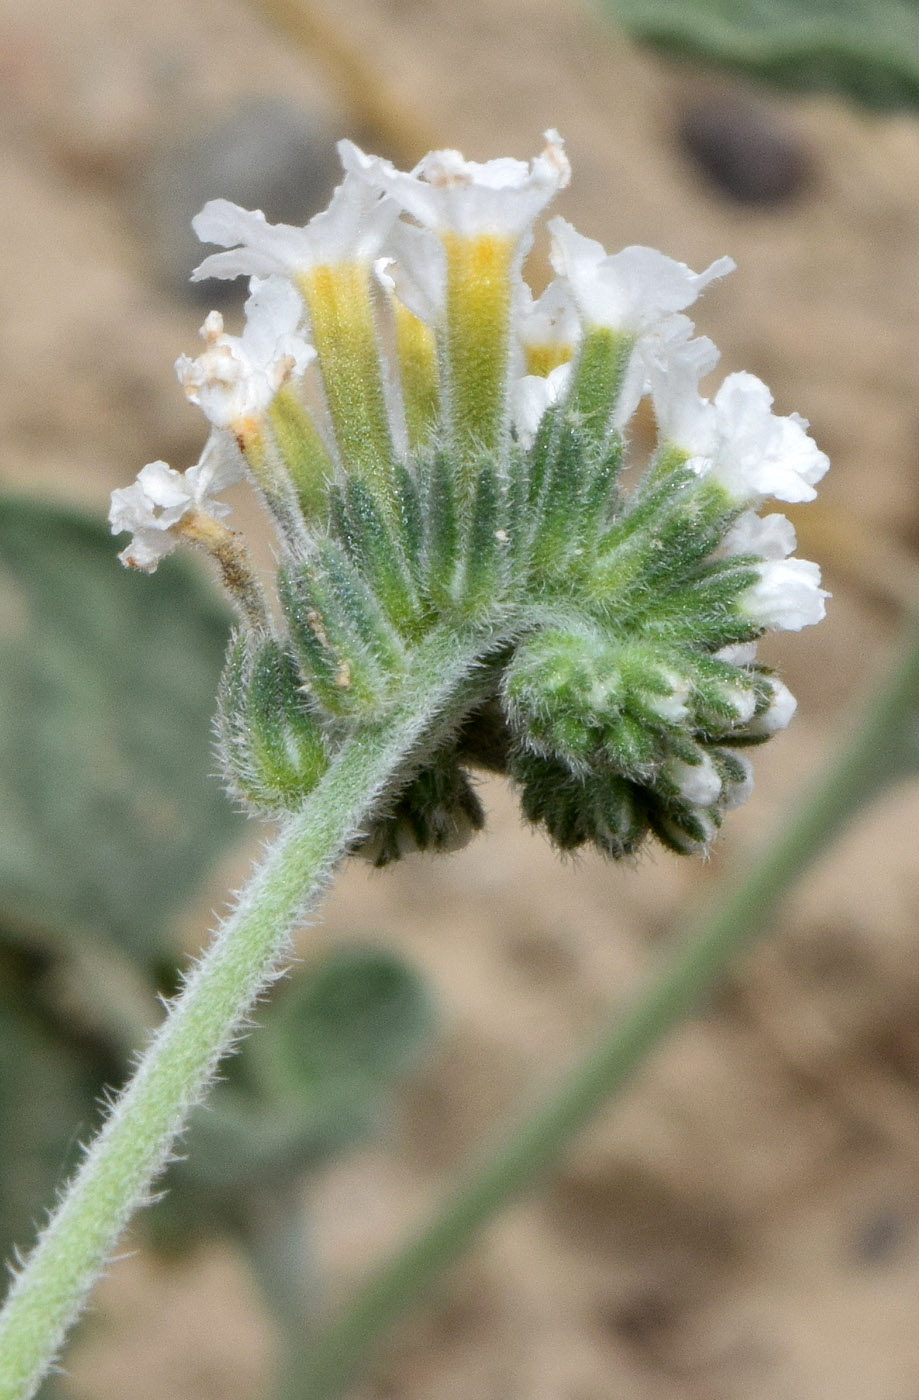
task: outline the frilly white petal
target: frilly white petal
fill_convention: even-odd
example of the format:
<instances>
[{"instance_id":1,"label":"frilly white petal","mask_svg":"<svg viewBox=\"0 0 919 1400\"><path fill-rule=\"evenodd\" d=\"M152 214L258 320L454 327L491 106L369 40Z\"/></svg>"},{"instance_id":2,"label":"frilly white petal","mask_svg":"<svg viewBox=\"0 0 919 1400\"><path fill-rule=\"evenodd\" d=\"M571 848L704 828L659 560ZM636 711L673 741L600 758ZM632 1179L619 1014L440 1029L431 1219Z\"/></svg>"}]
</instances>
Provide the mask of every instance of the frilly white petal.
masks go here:
<instances>
[{"instance_id":1,"label":"frilly white petal","mask_svg":"<svg viewBox=\"0 0 919 1400\"><path fill-rule=\"evenodd\" d=\"M771 496L790 503L810 501L817 496L813 486L823 477L829 466L828 459L807 434L805 421L797 416L781 417L772 412L772 396L766 385L752 374L742 372L728 375L714 399L721 444L715 471L728 487L758 497Z\"/></svg>"},{"instance_id":2,"label":"frilly white petal","mask_svg":"<svg viewBox=\"0 0 919 1400\"><path fill-rule=\"evenodd\" d=\"M528 164L508 157L483 163L466 160L457 150L430 151L411 172L398 171L389 161L350 149L349 158L358 162L365 176L396 201L402 209L426 228L468 236L490 233L521 237L558 190L566 186L570 177L570 168L558 132L546 131L546 149Z\"/></svg>"},{"instance_id":3,"label":"frilly white petal","mask_svg":"<svg viewBox=\"0 0 919 1400\"><path fill-rule=\"evenodd\" d=\"M181 474L160 460L147 464L130 486L112 491L109 519L112 533L133 532L132 542L118 557L128 566L152 573L161 559L170 554L178 542L171 530L192 509L197 509L217 520L229 514L229 506L212 498L213 494L241 479L243 472L242 458L231 441L219 434L212 434L197 464Z\"/></svg>"},{"instance_id":4,"label":"frilly white petal","mask_svg":"<svg viewBox=\"0 0 919 1400\"><path fill-rule=\"evenodd\" d=\"M294 288L284 278L273 276L264 280L252 278L252 292L246 304L247 323L241 337L224 334L220 313L210 312L201 331L208 348L195 359L183 355L176 363L176 372L189 400L200 406L206 417L217 427L230 428L243 420L262 415L281 386L291 375L302 374L317 353L296 330L302 314L302 303Z\"/></svg>"},{"instance_id":5,"label":"frilly white petal","mask_svg":"<svg viewBox=\"0 0 919 1400\"><path fill-rule=\"evenodd\" d=\"M343 141L340 146L347 177L335 191L328 208L315 216L306 227L269 224L261 210L247 211L224 199L209 201L191 223L201 242L215 243L231 251L207 257L193 273L192 281L212 276L228 278L244 275L263 277L273 274L292 274L318 264L350 260L370 262L377 256L399 208L381 197L378 189L371 185L351 154L358 149Z\"/></svg>"},{"instance_id":6,"label":"frilly white petal","mask_svg":"<svg viewBox=\"0 0 919 1400\"><path fill-rule=\"evenodd\" d=\"M531 346L560 345L574 347L580 339L581 325L576 305L567 284L555 278L538 298L534 299L524 283L522 290L522 299L515 312L515 327L520 343L525 347Z\"/></svg>"},{"instance_id":7,"label":"frilly white petal","mask_svg":"<svg viewBox=\"0 0 919 1400\"><path fill-rule=\"evenodd\" d=\"M564 218L554 218L548 226L552 239L551 261L556 272L567 279L582 315L591 324L608 327L618 332L638 335L664 316L684 310L691 305L709 282L732 271L735 265L732 259L722 256L701 273L694 273L688 266L647 247L631 246L609 256L601 244L580 234Z\"/></svg>"},{"instance_id":8,"label":"frilly white petal","mask_svg":"<svg viewBox=\"0 0 919 1400\"><path fill-rule=\"evenodd\" d=\"M446 296L446 261L442 243L431 231L398 221L389 233L385 245L386 258L378 260L375 265L378 277L385 276L387 290L394 292L407 308L423 321L433 326L441 320Z\"/></svg>"},{"instance_id":9,"label":"frilly white petal","mask_svg":"<svg viewBox=\"0 0 919 1400\"><path fill-rule=\"evenodd\" d=\"M794 551L796 544L796 534L793 524L784 515L773 513L762 517L749 510L741 515L730 528L725 536L721 552L727 556L736 555L755 555L768 560L784 559Z\"/></svg>"},{"instance_id":10,"label":"frilly white petal","mask_svg":"<svg viewBox=\"0 0 919 1400\"><path fill-rule=\"evenodd\" d=\"M766 385L750 373L729 374L711 402L699 396L690 366L677 360L667 372L652 374L655 409L663 438L685 451L699 474L716 480L737 503L753 504L771 496L790 503L810 501L816 496L814 486L828 470L829 461L807 434L805 422L796 415L781 418L772 412L772 396Z\"/></svg>"},{"instance_id":11,"label":"frilly white petal","mask_svg":"<svg viewBox=\"0 0 919 1400\"><path fill-rule=\"evenodd\" d=\"M193 218L192 226L200 241L228 248L228 252L209 256L192 272L192 281L198 281L208 277L231 278L241 275L264 277L274 274L283 274L309 260L310 244L306 229L283 224L269 225L262 210L247 211L225 199L217 199L208 202L200 213Z\"/></svg>"},{"instance_id":12,"label":"frilly white petal","mask_svg":"<svg viewBox=\"0 0 919 1400\"><path fill-rule=\"evenodd\" d=\"M562 402L571 384L572 364L568 362L556 367L547 376L525 375L514 381L511 392L511 404L512 420L518 439L525 448L529 448L533 443L541 421L546 411Z\"/></svg>"},{"instance_id":13,"label":"frilly white petal","mask_svg":"<svg viewBox=\"0 0 919 1400\"><path fill-rule=\"evenodd\" d=\"M760 567L758 580L742 596L743 610L759 625L776 630L797 630L820 621L825 615L825 599L830 595L820 587L820 570L817 564L807 560L792 558L766 561Z\"/></svg>"},{"instance_id":14,"label":"frilly white petal","mask_svg":"<svg viewBox=\"0 0 919 1400\"><path fill-rule=\"evenodd\" d=\"M313 265L349 260L370 264L379 255L387 236L399 214L399 206L390 199L382 198L379 190L371 181L365 168L366 157L350 141L340 141L337 148L345 173L345 180L334 191L328 209L314 216L304 231L310 243L309 263Z\"/></svg>"},{"instance_id":15,"label":"frilly white petal","mask_svg":"<svg viewBox=\"0 0 919 1400\"><path fill-rule=\"evenodd\" d=\"M215 518L222 518L229 513L229 507L213 499L219 492L243 480L245 473L244 460L234 437L228 433L213 431L198 462L186 470L184 477L193 502Z\"/></svg>"},{"instance_id":16,"label":"frilly white petal","mask_svg":"<svg viewBox=\"0 0 919 1400\"><path fill-rule=\"evenodd\" d=\"M708 336L695 337L693 321L681 313L674 313L661 319L637 338L626 372L616 409L614 426L623 427L645 394L652 393L659 430L664 440L678 442L686 435L700 441L706 430L708 407L698 394L698 382L716 366L721 354ZM714 442L713 411L710 439Z\"/></svg>"}]
</instances>

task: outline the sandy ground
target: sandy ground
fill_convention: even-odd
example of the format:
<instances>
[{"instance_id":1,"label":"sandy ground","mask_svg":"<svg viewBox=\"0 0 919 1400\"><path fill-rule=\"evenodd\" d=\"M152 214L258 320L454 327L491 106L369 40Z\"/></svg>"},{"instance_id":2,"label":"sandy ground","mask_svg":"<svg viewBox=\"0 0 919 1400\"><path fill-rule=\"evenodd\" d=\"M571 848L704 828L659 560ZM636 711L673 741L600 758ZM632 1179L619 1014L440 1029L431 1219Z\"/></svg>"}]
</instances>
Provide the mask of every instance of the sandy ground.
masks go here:
<instances>
[{"instance_id":1,"label":"sandy ground","mask_svg":"<svg viewBox=\"0 0 919 1400\"><path fill-rule=\"evenodd\" d=\"M182 153L245 99L273 97L313 114L317 148L346 133L411 159L439 140L478 156L531 153L550 123L566 134L576 178L560 209L608 247L646 241L698 267L729 251L740 270L706 299L697 321L722 346L725 369L750 368L772 384L780 411L801 410L835 463L819 506L798 517L803 552L823 560L834 601L825 626L770 648L802 705L792 730L757 758L757 791L706 866L657 854L626 870L589 859L565 866L524 829L501 787L487 788L491 830L464 854L438 862L415 859L383 875L348 869L301 952L358 932L398 946L428 972L441 1006L442 1037L401 1098L387 1136L310 1186L316 1245L334 1301L436 1196L453 1166L562 1067L623 1002L683 908L757 851L840 733L846 706L873 672L916 577L919 276L919 124L906 117L866 116L823 98L770 107L805 151L812 176L796 199L774 207L740 207L701 178L674 136L682 113L714 92L773 101L636 51L589 12L544 0L352 0L337 37L355 56L343 71L328 36L300 52L259 16L226 0L151 5L0 3L0 232L6 269L0 288L3 481L105 510L106 494L154 456L186 466L202 438L200 419L182 404L170 366L193 343L202 308L181 289ZM914 1400L919 1393L919 869L914 858L919 796L906 786L866 814L793 899L774 937L748 958L705 1012L667 1043L616 1110L601 1117L546 1188L498 1221L430 1303L383 1347L359 1400L773 1400ZM267 1381L273 1336L239 1260L216 1248L176 1270L140 1254L115 1268L68 1363L67 1390L77 1400L249 1400Z\"/></svg>"}]
</instances>

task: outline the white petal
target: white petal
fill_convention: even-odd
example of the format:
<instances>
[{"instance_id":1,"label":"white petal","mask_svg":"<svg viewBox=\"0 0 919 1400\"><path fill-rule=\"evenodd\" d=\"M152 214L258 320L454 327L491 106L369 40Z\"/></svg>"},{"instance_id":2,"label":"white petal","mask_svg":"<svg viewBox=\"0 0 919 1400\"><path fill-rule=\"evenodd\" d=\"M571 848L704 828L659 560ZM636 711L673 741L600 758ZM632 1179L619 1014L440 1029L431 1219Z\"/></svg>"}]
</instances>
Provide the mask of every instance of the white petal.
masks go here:
<instances>
[{"instance_id":1,"label":"white petal","mask_svg":"<svg viewBox=\"0 0 919 1400\"><path fill-rule=\"evenodd\" d=\"M458 150L430 151L412 172L400 172L389 161L360 154L362 167L368 178L398 202L399 206L426 228L468 236L492 233L520 238L558 190L568 183L570 168L557 132L546 132L547 148L529 164L508 158L481 163L465 160Z\"/></svg>"},{"instance_id":2,"label":"white petal","mask_svg":"<svg viewBox=\"0 0 919 1400\"><path fill-rule=\"evenodd\" d=\"M545 412L563 401L569 389L572 371L571 363L567 362L554 368L548 376L525 375L514 381L511 392L512 420L519 440L526 449L532 445Z\"/></svg>"},{"instance_id":3,"label":"white petal","mask_svg":"<svg viewBox=\"0 0 919 1400\"><path fill-rule=\"evenodd\" d=\"M651 248L632 245L613 255L607 255L602 245L581 235L563 218L554 218L548 225L553 240L551 258L555 271L567 279L582 314L588 322L621 332L637 334L647 329L662 317L689 308L709 282L733 270L735 265L730 258L720 258L702 273L695 273L685 265Z\"/></svg>"},{"instance_id":4,"label":"white petal","mask_svg":"<svg viewBox=\"0 0 919 1400\"><path fill-rule=\"evenodd\" d=\"M694 765L672 758L665 766L666 775L674 783L683 799L696 806L707 807L714 805L722 793L722 780L711 758L707 753L703 753L701 763Z\"/></svg>"},{"instance_id":5,"label":"white petal","mask_svg":"<svg viewBox=\"0 0 919 1400\"><path fill-rule=\"evenodd\" d=\"M740 779L730 779L725 781L719 805L726 810L734 810L742 805L748 800L752 793L754 785L753 765L746 756L735 752L732 757L744 768L744 777Z\"/></svg>"},{"instance_id":6,"label":"white petal","mask_svg":"<svg viewBox=\"0 0 919 1400\"><path fill-rule=\"evenodd\" d=\"M215 431L210 436L198 463L186 471L184 476L195 505L203 506L207 501L210 514L216 514L218 507L222 513L227 513L229 509L210 499L222 490L243 480L245 472L244 460L233 434Z\"/></svg>"},{"instance_id":7,"label":"white petal","mask_svg":"<svg viewBox=\"0 0 919 1400\"><path fill-rule=\"evenodd\" d=\"M162 461L158 460L143 467L138 475L137 482L150 506L168 511L178 508L183 511L189 503L190 497L187 485L183 476Z\"/></svg>"},{"instance_id":8,"label":"white petal","mask_svg":"<svg viewBox=\"0 0 919 1400\"><path fill-rule=\"evenodd\" d=\"M207 257L192 273L192 280L197 281L212 276L230 279L240 275L267 276L286 272L308 260L310 247L305 229L287 225L270 225L261 210L248 211L224 199L208 201L203 210L192 220L193 229L202 242L215 243L232 251Z\"/></svg>"},{"instance_id":9,"label":"white petal","mask_svg":"<svg viewBox=\"0 0 919 1400\"><path fill-rule=\"evenodd\" d=\"M178 540L168 533L151 530L137 530L129 546L119 553L118 558L127 567L150 573L155 571L160 561L174 550L178 544Z\"/></svg>"},{"instance_id":10,"label":"white petal","mask_svg":"<svg viewBox=\"0 0 919 1400\"><path fill-rule=\"evenodd\" d=\"M296 336L304 316L303 303L297 291L286 277L276 275L266 278L252 277L250 284L250 294L244 305L246 321L241 340L251 358L263 362L272 359L279 340Z\"/></svg>"},{"instance_id":11,"label":"white petal","mask_svg":"<svg viewBox=\"0 0 919 1400\"><path fill-rule=\"evenodd\" d=\"M152 573L160 560L175 548L177 540L172 530L190 510L197 509L217 520L230 512L225 503L215 500L211 493L240 478L239 461L231 457L226 442L212 433L197 464L184 473L178 473L162 461L152 462L141 469L135 482L112 492L109 520L113 534L129 531L133 533L132 541L119 557L128 566Z\"/></svg>"},{"instance_id":12,"label":"white petal","mask_svg":"<svg viewBox=\"0 0 919 1400\"><path fill-rule=\"evenodd\" d=\"M446 292L446 261L442 242L431 231L398 221L390 231L384 248L388 254L386 272L391 288L407 308L428 325L435 326L442 318Z\"/></svg>"},{"instance_id":13,"label":"white petal","mask_svg":"<svg viewBox=\"0 0 919 1400\"><path fill-rule=\"evenodd\" d=\"M284 278L273 276L264 280L253 278L253 291L246 303L247 322L241 338L223 334L221 317L211 312L201 330L208 348L195 360L183 355L176 363L176 372L189 400L197 404L217 428L232 428L238 421L263 415L275 393L290 375L302 373L317 353L295 330L302 316L302 303L294 288Z\"/></svg>"},{"instance_id":14,"label":"white petal","mask_svg":"<svg viewBox=\"0 0 919 1400\"><path fill-rule=\"evenodd\" d=\"M129 486L112 490L108 520L113 534L137 530L143 527L147 519L152 513L149 503L142 487L136 481Z\"/></svg>"},{"instance_id":15,"label":"white petal","mask_svg":"<svg viewBox=\"0 0 919 1400\"><path fill-rule=\"evenodd\" d=\"M772 396L765 384L749 373L735 373L727 377L714 399L720 440L714 473L737 499L749 500L771 496L790 503L809 501L815 498L814 484L820 480L828 468L828 459L808 436L799 418L777 416L772 411Z\"/></svg>"},{"instance_id":16,"label":"white petal","mask_svg":"<svg viewBox=\"0 0 919 1400\"><path fill-rule=\"evenodd\" d=\"M716 658L741 667L752 664L756 659L758 646L756 642L733 644L722 648L715 652Z\"/></svg>"},{"instance_id":17,"label":"white petal","mask_svg":"<svg viewBox=\"0 0 919 1400\"><path fill-rule=\"evenodd\" d=\"M746 732L755 736L770 735L785 729L790 722L797 708L797 700L781 680L773 677L770 681L773 693L769 706L764 712L754 718L746 727Z\"/></svg>"},{"instance_id":18,"label":"white petal","mask_svg":"<svg viewBox=\"0 0 919 1400\"><path fill-rule=\"evenodd\" d=\"M337 148L345 171L345 179L335 190L327 209L314 216L304 231L309 243L309 265L348 261L362 262L369 265L378 255L399 213L399 207L392 201L381 197L379 190L372 181L365 167L368 158L352 142L340 141Z\"/></svg>"},{"instance_id":19,"label":"white petal","mask_svg":"<svg viewBox=\"0 0 919 1400\"><path fill-rule=\"evenodd\" d=\"M799 630L803 627L817 623L825 616L825 599L830 595L820 588L820 569L814 562L795 558L765 562L761 567L759 580L743 594L743 608L757 624L777 630Z\"/></svg>"},{"instance_id":20,"label":"white petal","mask_svg":"<svg viewBox=\"0 0 919 1400\"><path fill-rule=\"evenodd\" d=\"M634 358L645 370L661 439L683 450L695 460L694 465L701 475L711 470L710 460L718 447L717 417L715 408L698 393L698 382L717 365L719 351L707 337L693 337L693 324L686 316L676 314L665 319L654 333L640 337Z\"/></svg>"},{"instance_id":21,"label":"white petal","mask_svg":"<svg viewBox=\"0 0 919 1400\"><path fill-rule=\"evenodd\" d=\"M396 206L382 198L355 164L334 193L328 208L315 216L306 227L269 224L261 211L247 211L225 200L211 200L191 223L201 241L216 243L231 250L227 253L210 255L192 274L193 281L210 276L233 277L240 275L265 276L294 273L318 264L350 260L372 262L399 212ZM343 157L350 156L350 143L342 143Z\"/></svg>"},{"instance_id":22,"label":"white petal","mask_svg":"<svg viewBox=\"0 0 919 1400\"><path fill-rule=\"evenodd\" d=\"M522 300L515 313L515 326L520 343L526 347L557 345L574 347L580 338L580 320L570 289L559 279L555 279L545 290L538 299L534 299L524 283L522 290Z\"/></svg>"},{"instance_id":23,"label":"white petal","mask_svg":"<svg viewBox=\"0 0 919 1400\"><path fill-rule=\"evenodd\" d=\"M760 518L755 512L749 511L743 513L730 528L725 536L721 552L726 555L755 555L768 560L784 559L794 551L796 544L795 526L784 516L775 512Z\"/></svg>"}]
</instances>

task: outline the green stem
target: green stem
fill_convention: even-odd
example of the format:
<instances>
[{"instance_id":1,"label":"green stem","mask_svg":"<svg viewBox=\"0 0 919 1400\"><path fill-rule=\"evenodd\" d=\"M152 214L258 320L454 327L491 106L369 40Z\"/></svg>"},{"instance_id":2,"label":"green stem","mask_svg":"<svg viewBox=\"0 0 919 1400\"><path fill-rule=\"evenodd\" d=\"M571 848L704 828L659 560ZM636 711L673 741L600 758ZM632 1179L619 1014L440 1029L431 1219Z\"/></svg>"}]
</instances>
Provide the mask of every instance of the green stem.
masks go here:
<instances>
[{"instance_id":1,"label":"green stem","mask_svg":"<svg viewBox=\"0 0 919 1400\"><path fill-rule=\"evenodd\" d=\"M346 745L302 810L290 819L173 1004L136 1073L115 1106L32 1253L14 1281L0 1317L0 1400L27 1400L47 1370L135 1207L147 1197L151 1184L166 1162L190 1109L200 1100L217 1066L289 948L289 934L327 882L332 869L379 796L490 639L480 633L476 638L435 634L419 646L398 707L383 721L365 726Z\"/></svg>"},{"instance_id":2,"label":"green stem","mask_svg":"<svg viewBox=\"0 0 919 1400\"><path fill-rule=\"evenodd\" d=\"M436 1277L457 1259L483 1225L563 1154L574 1136L621 1089L660 1041L720 979L730 961L762 930L782 896L853 815L889 781L916 766L919 749L919 630L915 625L897 651L898 665L858 731L776 840L714 913L688 929L675 953L628 1010L515 1135L482 1162L414 1238L366 1282L345 1312L306 1344L285 1378L283 1400L335 1400L356 1372L373 1342L404 1310L427 1296Z\"/></svg>"}]
</instances>

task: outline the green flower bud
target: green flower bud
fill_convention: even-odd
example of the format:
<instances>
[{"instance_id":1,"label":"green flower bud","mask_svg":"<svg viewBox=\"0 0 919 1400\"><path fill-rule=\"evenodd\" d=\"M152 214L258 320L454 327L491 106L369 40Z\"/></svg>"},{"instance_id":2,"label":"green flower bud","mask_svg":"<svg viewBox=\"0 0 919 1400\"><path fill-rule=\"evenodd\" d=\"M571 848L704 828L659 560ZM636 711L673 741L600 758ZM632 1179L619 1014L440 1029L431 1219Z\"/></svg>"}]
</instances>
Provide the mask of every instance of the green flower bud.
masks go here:
<instances>
[{"instance_id":1,"label":"green flower bud","mask_svg":"<svg viewBox=\"0 0 919 1400\"><path fill-rule=\"evenodd\" d=\"M484 811L467 774L456 762L451 752L422 769L400 794L388 810L374 819L366 836L356 844L355 850L379 869L413 851L451 852L460 849L484 826Z\"/></svg>"},{"instance_id":2,"label":"green flower bud","mask_svg":"<svg viewBox=\"0 0 919 1400\"><path fill-rule=\"evenodd\" d=\"M217 721L218 738L231 787L244 802L269 813L297 808L327 770L329 759L328 747L316 715L305 694L300 673L292 657L274 639L248 634L232 640L221 689Z\"/></svg>"}]
</instances>

